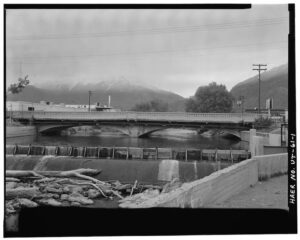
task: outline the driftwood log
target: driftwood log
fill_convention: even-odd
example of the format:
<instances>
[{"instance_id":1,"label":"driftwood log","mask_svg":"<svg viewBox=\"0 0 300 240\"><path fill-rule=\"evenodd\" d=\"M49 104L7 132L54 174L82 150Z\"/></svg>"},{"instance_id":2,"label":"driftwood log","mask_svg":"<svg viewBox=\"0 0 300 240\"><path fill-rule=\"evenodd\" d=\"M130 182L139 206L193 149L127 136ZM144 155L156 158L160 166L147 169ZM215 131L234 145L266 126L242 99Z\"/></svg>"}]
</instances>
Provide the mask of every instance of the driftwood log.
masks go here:
<instances>
[{"instance_id":1,"label":"driftwood log","mask_svg":"<svg viewBox=\"0 0 300 240\"><path fill-rule=\"evenodd\" d=\"M22 178L31 177L40 178L42 179L46 177L49 178L59 178L74 177L91 181L94 183L102 184L104 185L105 183L99 180L92 177L85 175L95 175L99 174L102 170L90 169L75 169L77 170L61 171L33 171L29 170L25 171L21 170L6 170L6 178Z\"/></svg>"},{"instance_id":2,"label":"driftwood log","mask_svg":"<svg viewBox=\"0 0 300 240\"><path fill-rule=\"evenodd\" d=\"M35 197L36 197L41 194L41 193L37 187L27 187L29 188L22 187L18 187L20 188L10 189L6 189L6 193L5 193L7 201L8 200L16 198L26 198L31 199Z\"/></svg>"}]
</instances>

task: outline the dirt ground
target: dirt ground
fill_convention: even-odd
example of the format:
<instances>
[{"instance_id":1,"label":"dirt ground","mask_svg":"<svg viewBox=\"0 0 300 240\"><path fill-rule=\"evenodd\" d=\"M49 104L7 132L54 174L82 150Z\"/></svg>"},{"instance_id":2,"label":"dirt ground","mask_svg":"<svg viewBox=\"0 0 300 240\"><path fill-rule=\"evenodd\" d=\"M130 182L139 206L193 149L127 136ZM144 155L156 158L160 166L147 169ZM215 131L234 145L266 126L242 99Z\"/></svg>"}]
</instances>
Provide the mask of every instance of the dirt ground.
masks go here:
<instances>
[{"instance_id":1,"label":"dirt ground","mask_svg":"<svg viewBox=\"0 0 300 240\"><path fill-rule=\"evenodd\" d=\"M271 208L284 209L288 209L288 193L287 195L288 187L288 178L287 174L282 176L275 177L266 181L260 182L253 186L223 202L219 203L211 204L205 207L214 208Z\"/></svg>"}]
</instances>

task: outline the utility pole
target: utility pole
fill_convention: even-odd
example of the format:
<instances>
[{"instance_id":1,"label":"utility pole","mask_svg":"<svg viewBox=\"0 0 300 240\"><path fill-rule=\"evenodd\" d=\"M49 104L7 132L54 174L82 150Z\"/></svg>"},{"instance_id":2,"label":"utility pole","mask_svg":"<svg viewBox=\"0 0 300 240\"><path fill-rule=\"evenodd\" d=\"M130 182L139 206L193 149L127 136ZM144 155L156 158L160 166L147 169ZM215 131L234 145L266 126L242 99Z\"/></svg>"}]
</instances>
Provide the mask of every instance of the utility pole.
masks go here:
<instances>
[{"instance_id":1,"label":"utility pole","mask_svg":"<svg viewBox=\"0 0 300 240\"><path fill-rule=\"evenodd\" d=\"M261 93L260 89L261 91L260 87L261 83L260 72L263 71L267 70L267 67L266 69L267 64L253 64L254 67L257 67L252 70L258 71L259 88L258 101L258 112L260 115L260 102L261 96L260 91ZM261 67L266 67L264 68Z\"/></svg>"},{"instance_id":2,"label":"utility pole","mask_svg":"<svg viewBox=\"0 0 300 240\"><path fill-rule=\"evenodd\" d=\"M88 92L89 94L89 106L88 110L90 113L90 98L92 93L93 92L89 90Z\"/></svg>"}]
</instances>

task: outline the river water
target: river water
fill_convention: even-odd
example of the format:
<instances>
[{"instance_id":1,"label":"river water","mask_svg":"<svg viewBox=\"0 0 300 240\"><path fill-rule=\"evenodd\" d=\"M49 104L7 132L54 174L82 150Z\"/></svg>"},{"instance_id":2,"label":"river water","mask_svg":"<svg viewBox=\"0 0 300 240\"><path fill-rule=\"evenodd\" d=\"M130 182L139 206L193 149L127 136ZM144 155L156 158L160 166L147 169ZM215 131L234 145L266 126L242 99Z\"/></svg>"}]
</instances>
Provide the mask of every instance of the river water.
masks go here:
<instances>
[{"instance_id":1,"label":"river water","mask_svg":"<svg viewBox=\"0 0 300 240\"><path fill-rule=\"evenodd\" d=\"M218 135L210 135L208 134L200 135L193 131L179 130L174 131L170 130L154 133L146 138L133 138L125 135L115 134L105 134L93 135L88 133L77 135L65 135L45 136L41 135L37 136L30 136L11 138L6 138L7 144L21 144L62 145L83 146L124 147L139 147L148 148L155 147L186 148L209 149L243 149L242 142L235 139L224 138Z\"/></svg>"}]
</instances>

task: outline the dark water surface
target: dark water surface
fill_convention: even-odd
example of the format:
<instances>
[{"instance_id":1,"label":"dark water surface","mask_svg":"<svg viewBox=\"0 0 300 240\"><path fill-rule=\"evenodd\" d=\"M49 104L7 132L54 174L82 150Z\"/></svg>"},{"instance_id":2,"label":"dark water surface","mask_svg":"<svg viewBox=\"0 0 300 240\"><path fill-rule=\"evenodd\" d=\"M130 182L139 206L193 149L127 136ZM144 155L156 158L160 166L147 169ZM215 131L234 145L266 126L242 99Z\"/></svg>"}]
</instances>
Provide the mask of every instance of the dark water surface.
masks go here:
<instances>
[{"instance_id":1,"label":"dark water surface","mask_svg":"<svg viewBox=\"0 0 300 240\"><path fill-rule=\"evenodd\" d=\"M27 136L23 137L7 138L6 141L7 144L24 144L61 145L84 146L122 147L159 147L182 148L212 149L242 149L242 144L239 140L229 139L224 138L216 135L214 136L205 136L194 134L183 134L182 136L178 135L176 136L166 135L162 136L158 135L153 135L146 138L132 138L128 136L122 135L100 136L102 135L94 136L41 136L43 135L35 136Z\"/></svg>"}]
</instances>

